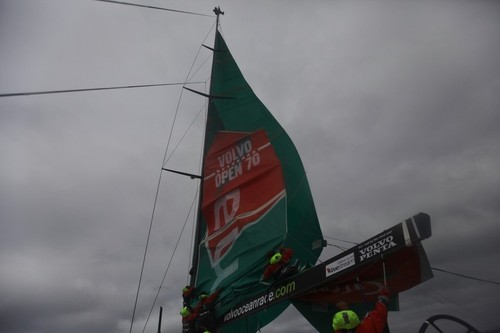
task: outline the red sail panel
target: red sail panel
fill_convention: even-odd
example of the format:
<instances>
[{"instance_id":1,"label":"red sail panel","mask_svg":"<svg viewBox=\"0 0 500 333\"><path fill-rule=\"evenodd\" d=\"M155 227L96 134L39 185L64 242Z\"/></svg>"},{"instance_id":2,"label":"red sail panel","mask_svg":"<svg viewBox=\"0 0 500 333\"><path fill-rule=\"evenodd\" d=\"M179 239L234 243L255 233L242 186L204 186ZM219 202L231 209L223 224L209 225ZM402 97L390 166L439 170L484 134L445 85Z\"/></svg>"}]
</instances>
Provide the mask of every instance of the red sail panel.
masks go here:
<instances>
[{"instance_id":1,"label":"red sail panel","mask_svg":"<svg viewBox=\"0 0 500 333\"><path fill-rule=\"evenodd\" d=\"M218 132L205 158L203 203L202 207L207 226L207 246L213 263L219 262L225 255L245 228L259 220L278 201L284 197L285 189L280 162L277 157L263 129L253 133L231 132Z\"/></svg>"}]
</instances>

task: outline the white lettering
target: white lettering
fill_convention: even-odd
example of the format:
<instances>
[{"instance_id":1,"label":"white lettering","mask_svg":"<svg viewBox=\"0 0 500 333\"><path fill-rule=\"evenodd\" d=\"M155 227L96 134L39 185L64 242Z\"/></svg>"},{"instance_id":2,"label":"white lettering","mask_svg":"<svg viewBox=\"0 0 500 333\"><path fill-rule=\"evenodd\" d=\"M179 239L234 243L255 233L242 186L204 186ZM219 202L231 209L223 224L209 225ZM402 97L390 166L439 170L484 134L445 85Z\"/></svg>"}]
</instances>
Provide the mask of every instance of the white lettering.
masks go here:
<instances>
[{"instance_id":1,"label":"white lettering","mask_svg":"<svg viewBox=\"0 0 500 333\"><path fill-rule=\"evenodd\" d=\"M360 256L360 261L363 261L375 255L383 252L397 245L393 240L393 236L389 236L385 238L365 247L364 248L359 250L361 255Z\"/></svg>"},{"instance_id":2,"label":"white lettering","mask_svg":"<svg viewBox=\"0 0 500 333\"><path fill-rule=\"evenodd\" d=\"M234 146L217 157L219 164L220 168L223 168L224 166L232 164L233 162L237 163L247 154L252 150L252 143L250 139L247 140L235 146Z\"/></svg>"},{"instance_id":3,"label":"white lettering","mask_svg":"<svg viewBox=\"0 0 500 333\"><path fill-rule=\"evenodd\" d=\"M222 171L223 172L218 172L215 176L215 186L218 188L227 183L242 175L243 173L243 169L242 164L243 163L239 162Z\"/></svg>"},{"instance_id":4,"label":"white lettering","mask_svg":"<svg viewBox=\"0 0 500 333\"><path fill-rule=\"evenodd\" d=\"M251 311L267 305L277 299L281 297L286 297L286 295L295 291L296 287L294 280L286 285L284 285L275 290L277 292L271 291L264 295L258 297L246 303L239 306L238 308L229 310L224 316L224 322L226 322L236 318L237 317Z\"/></svg>"},{"instance_id":5,"label":"white lettering","mask_svg":"<svg viewBox=\"0 0 500 333\"><path fill-rule=\"evenodd\" d=\"M240 193L239 189L235 189L224 196L220 198L215 202L214 207L215 222L214 231L218 230L222 227L231 222L231 221L235 216L239 208L240 202Z\"/></svg>"}]
</instances>

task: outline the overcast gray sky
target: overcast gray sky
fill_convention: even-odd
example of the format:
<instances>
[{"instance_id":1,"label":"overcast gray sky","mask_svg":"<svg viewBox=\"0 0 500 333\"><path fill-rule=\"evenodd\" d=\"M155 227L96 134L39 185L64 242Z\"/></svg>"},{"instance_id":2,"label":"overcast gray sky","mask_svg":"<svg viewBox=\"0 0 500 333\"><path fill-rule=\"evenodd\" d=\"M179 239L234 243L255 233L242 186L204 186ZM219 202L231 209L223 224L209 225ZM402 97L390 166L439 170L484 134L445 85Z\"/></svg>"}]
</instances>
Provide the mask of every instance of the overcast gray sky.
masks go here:
<instances>
[{"instance_id":1,"label":"overcast gray sky","mask_svg":"<svg viewBox=\"0 0 500 333\"><path fill-rule=\"evenodd\" d=\"M200 1L178 2L161 0L140 3L212 15L213 6L220 5L226 14L221 18L224 37L250 85L292 137L304 161L324 235L358 243L420 211L431 214L434 235L423 243L433 267L500 282L500 26L500 2L479 0L389 1ZM128 332L146 238L165 148L181 91L179 86L0 98L0 331L7 333L36 332ZM22 92L178 82L184 81L202 42L212 44L214 18L132 7L89 0L0 0L0 94ZM457 316L484 330L500 327L500 286L436 272L434 279L400 295L401 312L389 314L392 333L414 332L429 315L444 313ZM133 332L141 331L179 236L196 191L196 181L163 173L149 251ZM163 332L180 332L180 291L187 279L192 221L189 217L146 332L155 331L159 304L164 307ZM198 117L166 166L198 173L203 115ZM173 149L203 106L203 99L184 93L169 149ZM314 332L313 328L291 308L261 332ZM209 50L201 49L195 69L211 56ZM322 260L340 252L334 246L323 251ZM209 77L201 70L193 80L204 81ZM349 246L331 239L335 245Z\"/></svg>"}]
</instances>

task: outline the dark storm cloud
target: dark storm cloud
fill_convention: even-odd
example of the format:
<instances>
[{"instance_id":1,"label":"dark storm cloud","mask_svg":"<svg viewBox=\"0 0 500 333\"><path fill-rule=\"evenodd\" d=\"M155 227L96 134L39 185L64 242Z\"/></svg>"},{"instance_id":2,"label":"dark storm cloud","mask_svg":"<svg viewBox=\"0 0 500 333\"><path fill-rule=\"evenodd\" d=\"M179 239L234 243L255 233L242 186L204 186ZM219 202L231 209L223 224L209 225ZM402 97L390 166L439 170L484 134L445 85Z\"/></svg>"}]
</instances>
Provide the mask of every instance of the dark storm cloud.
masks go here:
<instances>
[{"instance_id":1,"label":"dark storm cloud","mask_svg":"<svg viewBox=\"0 0 500 333\"><path fill-rule=\"evenodd\" d=\"M249 83L290 134L303 158L325 236L360 242L418 212L425 211L433 218L433 236L423 242L432 266L496 281L500 280L498 243L500 184L500 112L500 64L497 59L500 49L500 6L494 1L442 1L323 1L313 5L300 2L208 3L192 1L185 10L210 13L212 6L220 4L226 12L221 23L226 40ZM180 89L152 89L0 99L0 290L0 330L4 332L128 332L141 261L162 158ZM179 16L95 2L27 1L0 1L0 92L183 81L213 19ZM498 286L435 272L435 278L400 296L402 312L389 314L393 332L414 331L428 315L444 312L460 316L482 329L498 327ZM141 331L195 194L195 181L164 174L134 328ZM147 330L155 330L158 305L164 305L164 332L179 331L180 288L186 283L191 228L186 226ZM187 157L198 153L203 116L198 118L168 166L196 173L200 159ZM291 309L263 332L312 332L311 326ZM195 97L189 107L191 114L179 116L170 149L177 143L204 103ZM322 255L323 259L340 252L329 246ZM203 60L211 54L200 51Z\"/></svg>"}]
</instances>

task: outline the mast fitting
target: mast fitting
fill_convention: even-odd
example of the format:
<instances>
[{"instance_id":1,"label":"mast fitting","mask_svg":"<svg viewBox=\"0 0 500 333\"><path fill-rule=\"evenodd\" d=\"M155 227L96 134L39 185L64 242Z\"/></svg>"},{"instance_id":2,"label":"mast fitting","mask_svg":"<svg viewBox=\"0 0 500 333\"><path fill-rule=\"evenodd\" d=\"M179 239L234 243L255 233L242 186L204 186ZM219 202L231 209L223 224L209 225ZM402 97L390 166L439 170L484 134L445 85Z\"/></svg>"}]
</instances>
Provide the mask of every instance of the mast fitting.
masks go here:
<instances>
[{"instance_id":1,"label":"mast fitting","mask_svg":"<svg viewBox=\"0 0 500 333\"><path fill-rule=\"evenodd\" d=\"M218 18L220 14L224 15L224 14L223 10L222 12L219 5L217 8L216 6L213 10L213 11L217 16Z\"/></svg>"}]
</instances>

